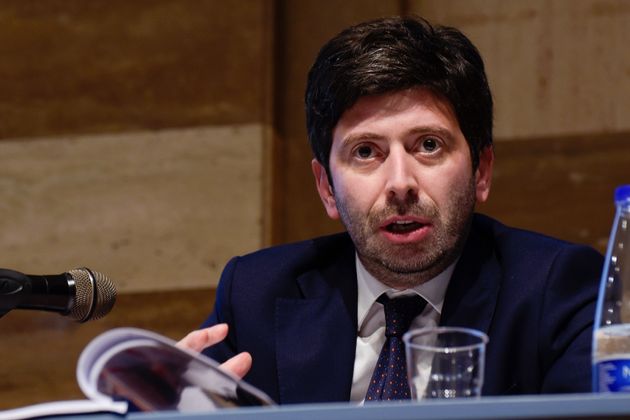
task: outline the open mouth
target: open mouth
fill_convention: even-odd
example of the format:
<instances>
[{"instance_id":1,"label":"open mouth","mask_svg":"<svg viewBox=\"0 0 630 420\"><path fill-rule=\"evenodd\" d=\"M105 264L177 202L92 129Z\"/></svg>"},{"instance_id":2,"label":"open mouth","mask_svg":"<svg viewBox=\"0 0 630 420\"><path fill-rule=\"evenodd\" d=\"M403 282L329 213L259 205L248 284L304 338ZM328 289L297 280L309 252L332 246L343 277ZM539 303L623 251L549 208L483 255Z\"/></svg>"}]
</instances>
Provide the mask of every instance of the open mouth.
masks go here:
<instances>
[{"instance_id":1,"label":"open mouth","mask_svg":"<svg viewBox=\"0 0 630 420\"><path fill-rule=\"evenodd\" d=\"M415 231L426 225L415 221L407 220L404 221L397 221L390 223L385 226L385 230L392 233L397 234L403 234Z\"/></svg>"}]
</instances>

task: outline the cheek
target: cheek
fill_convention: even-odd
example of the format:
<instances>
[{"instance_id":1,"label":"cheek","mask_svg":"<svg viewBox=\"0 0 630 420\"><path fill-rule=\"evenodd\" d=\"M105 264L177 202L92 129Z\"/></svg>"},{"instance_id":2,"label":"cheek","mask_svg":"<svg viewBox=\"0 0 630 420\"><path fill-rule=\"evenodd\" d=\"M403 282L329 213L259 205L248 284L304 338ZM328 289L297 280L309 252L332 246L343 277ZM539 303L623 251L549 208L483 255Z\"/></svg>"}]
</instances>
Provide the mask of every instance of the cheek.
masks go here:
<instances>
[{"instance_id":1,"label":"cheek","mask_svg":"<svg viewBox=\"0 0 630 420\"><path fill-rule=\"evenodd\" d=\"M346 208L363 213L367 213L374 205L378 198L382 193L375 182L366 177L358 176L347 176L335 181L335 196L338 203L341 201Z\"/></svg>"},{"instance_id":2,"label":"cheek","mask_svg":"<svg viewBox=\"0 0 630 420\"><path fill-rule=\"evenodd\" d=\"M454 165L447 168L443 168L444 170L429 176L428 181L424 183L427 194L433 198L437 204L442 206L450 203L458 196L460 192L469 190L473 184L474 178L471 167L464 165Z\"/></svg>"}]
</instances>

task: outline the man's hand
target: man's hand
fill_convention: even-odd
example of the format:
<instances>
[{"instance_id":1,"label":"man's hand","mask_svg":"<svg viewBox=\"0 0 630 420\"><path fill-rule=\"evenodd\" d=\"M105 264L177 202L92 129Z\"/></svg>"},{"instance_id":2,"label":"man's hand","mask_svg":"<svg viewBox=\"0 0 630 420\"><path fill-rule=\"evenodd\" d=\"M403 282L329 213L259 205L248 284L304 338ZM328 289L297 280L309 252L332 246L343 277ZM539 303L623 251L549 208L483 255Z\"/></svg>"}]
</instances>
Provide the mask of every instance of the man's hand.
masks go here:
<instances>
[{"instance_id":1,"label":"man's hand","mask_svg":"<svg viewBox=\"0 0 630 420\"><path fill-rule=\"evenodd\" d=\"M215 344L223 340L228 334L228 324L218 324L213 326L199 330L192 331L177 343L178 347L200 352L206 348ZM250 370L252 363L252 358L250 354L246 352L242 352L231 358L221 365L223 369L227 370L241 378Z\"/></svg>"}]
</instances>

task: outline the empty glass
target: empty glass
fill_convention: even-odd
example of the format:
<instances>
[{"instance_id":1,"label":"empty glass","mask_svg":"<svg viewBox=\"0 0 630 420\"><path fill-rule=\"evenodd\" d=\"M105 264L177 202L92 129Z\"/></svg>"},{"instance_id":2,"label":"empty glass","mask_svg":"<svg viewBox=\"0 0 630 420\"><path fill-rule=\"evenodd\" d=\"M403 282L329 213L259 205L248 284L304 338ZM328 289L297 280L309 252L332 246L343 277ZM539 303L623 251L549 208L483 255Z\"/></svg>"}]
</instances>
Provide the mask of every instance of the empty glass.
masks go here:
<instances>
[{"instance_id":1,"label":"empty glass","mask_svg":"<svg viewBox=\"0 0 630 420\"><path fill-rule=\"evenodd\" d=\"M440 398L479 397L483 383L485 356L485 347L488 340L487 335L479 331L472 329L452 327L434 327L429 328L410 330L403 337L406 349L407 369L412 399Z\"/></svg>"}]
</instances>

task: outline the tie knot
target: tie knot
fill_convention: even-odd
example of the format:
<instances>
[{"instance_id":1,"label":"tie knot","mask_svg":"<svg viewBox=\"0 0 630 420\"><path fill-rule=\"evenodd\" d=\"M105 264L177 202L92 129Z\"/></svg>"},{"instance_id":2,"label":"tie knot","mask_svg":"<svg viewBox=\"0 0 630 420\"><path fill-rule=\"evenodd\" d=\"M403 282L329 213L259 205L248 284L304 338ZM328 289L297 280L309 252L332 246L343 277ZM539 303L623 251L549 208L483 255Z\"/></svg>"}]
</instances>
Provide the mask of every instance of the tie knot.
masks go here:
<instances>
[{"instance_id":1,"label":"tie knot","mask_svg":"<svg viewBox=\"0 0 630 420\"><path fill-rule=\"evenodd\" d=\"M401 337L409 328L413 319L421 313L426 305L426 301L421 297L417 295L394 298L391 299L384 294L376 300L380 303L384 305L386 324L385 336L390 337Z\"/></svg>"}]
</instances>

